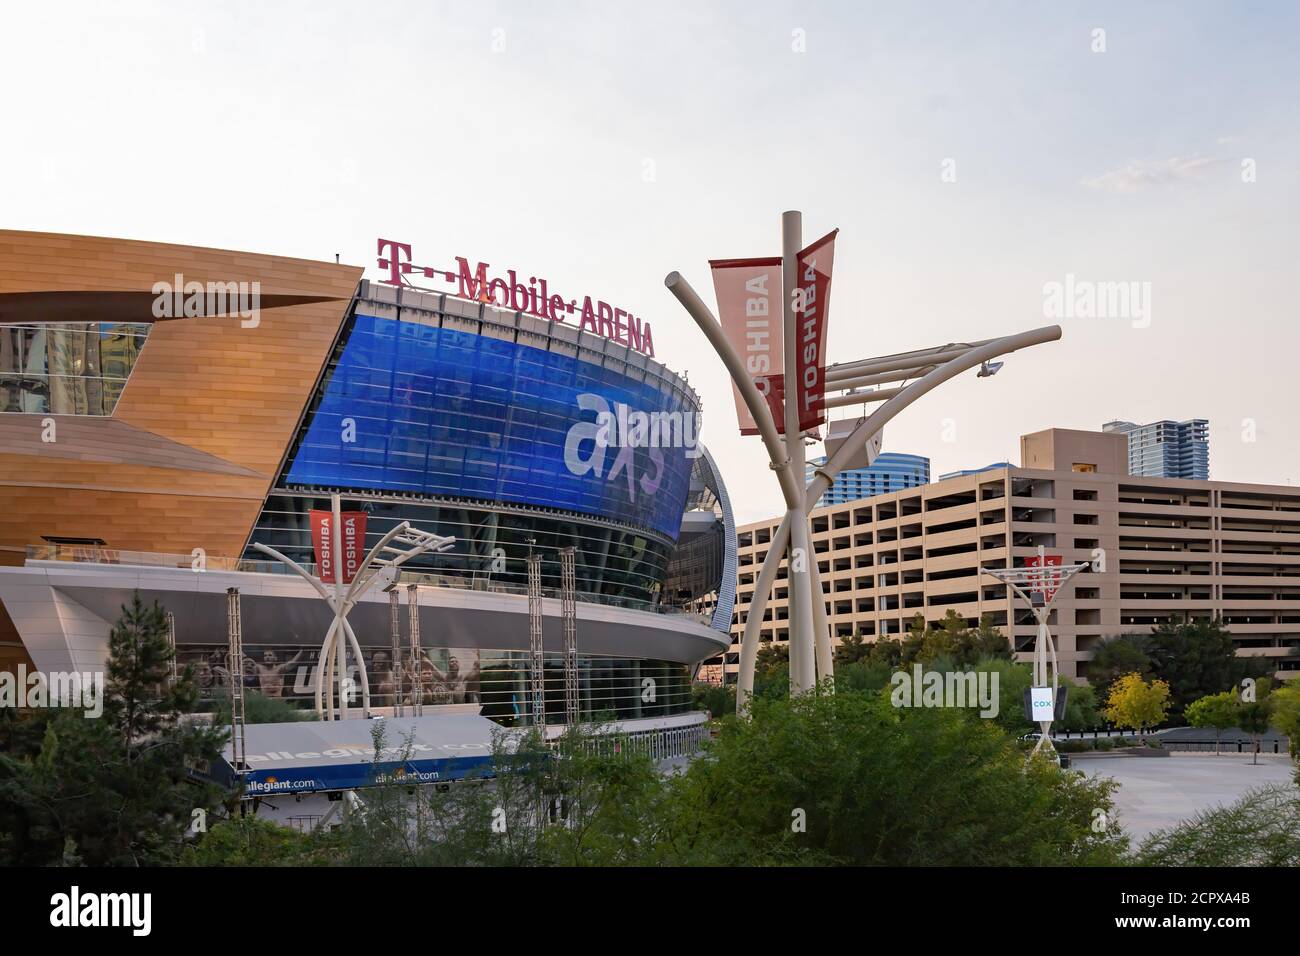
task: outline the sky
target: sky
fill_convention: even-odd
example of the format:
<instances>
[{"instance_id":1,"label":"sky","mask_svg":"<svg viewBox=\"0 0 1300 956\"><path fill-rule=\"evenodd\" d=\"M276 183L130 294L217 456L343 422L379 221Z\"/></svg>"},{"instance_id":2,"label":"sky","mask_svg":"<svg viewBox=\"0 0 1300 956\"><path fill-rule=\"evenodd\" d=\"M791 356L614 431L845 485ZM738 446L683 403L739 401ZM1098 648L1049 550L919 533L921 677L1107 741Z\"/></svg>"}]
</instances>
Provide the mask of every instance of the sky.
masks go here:
<instances>
[{"instance_id":1,"label":"sky","mask_svg":"<svg viewBox=\"0 0 1300 956\"><path fill-rule=\"evenodd\" d=\"M759 439L739 437L726 370L662 281L677 269L712 303L708 259L779 254L781 211L801 209L806 240L839 227L827 344L833 362L1061 324L1063 339L1013 355L991 380L966 373L913 404L885 429L884 450L930 456L934 474L1019 457L1019 435L1048 427L1098 429L1104 421L1209 418L1211 478L1268 483L1300 483L1296 372L1300 303L1300 5L1288 2L1085 2L695 3L48 3L7 5L0 15L0 227L144 239L342 261L375 269L378 236L412 243L417 261L453 265L456 255L548 278L552 285L620 304L653 324L656 357L687 377L704 402L703 438L722 467L740 522L778 514L782 499ZM1077 283L1133 282L1147 308L1125 316L1053 315L1045 288Z\"/></svg>"}]
</instances>

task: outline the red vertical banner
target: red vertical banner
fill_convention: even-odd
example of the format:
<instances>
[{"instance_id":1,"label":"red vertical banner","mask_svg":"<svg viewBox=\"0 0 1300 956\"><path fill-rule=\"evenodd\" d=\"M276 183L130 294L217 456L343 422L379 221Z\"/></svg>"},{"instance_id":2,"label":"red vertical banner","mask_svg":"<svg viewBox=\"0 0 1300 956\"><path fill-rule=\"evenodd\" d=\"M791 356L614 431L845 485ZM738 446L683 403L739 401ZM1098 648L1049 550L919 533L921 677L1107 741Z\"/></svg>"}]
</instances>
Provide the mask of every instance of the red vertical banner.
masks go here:
<instances>
[{"instance_id":1,"label":"red vertical banner","mask_svg":"<svg viewBox=\"0 0 1300 956\"><path fill-rule=\"evenodd\" d=\"M363 512L344 512L340 514L342 542L341 546L342 554L343 583L348 584L352 583L360 569L365 555L365 537L367 514Z\"/></svg>"},{"instance_id":2,"label":"red vertical banner","mask_svg":"<svg viewBox=\"0 0 1300 956\"><path fill-rule=\"evenodd\" d=\"M341 583L350 584L355 579L365 555L365 537L367 513L358 511L340 512L341 534L341 556L336 557L333 552L333 511L313 509L310 513L313 546L317 567L317 577L323 583L334 583L341 564L342 572Z\"/></svg>"},{"instance_id":3,"label":"red vertical banner","mask_svg":"<svg viewBox=\"0 0 1300 956\"><path fill-rule=\"evenodd\" d=\"M1059 554L1044 554L1041 569L1036 573L1029 576L1028 589L1031 593L1036 591L1043 593L1044 603L1050 602L1058 590L1059 575L1049 573L1046 569L1050 567L1060 567L1063 562L1063 556ZM1025 567L1040 569L1039 557L1036 555L1025 558Z\"/></svg>"},{"instance_id":4,"label":"red vertical banner","mask_svg":"<svg viewBox=\"0 0 1300 956\"><path fill-rule=\"evenodd\" d=\"M317 568L317 577L323 583L335 583L335 560L333 554L333 538L332 534L333 516L332 511L312 509L310 513L313 547Z\"/></svg>"},{"instance_id":5,"label":"red vertical banner","mask_svg":"<svg viewBox=\"0 0 1300 956\"><path fill-rule=\"evenodd\" d=\"M721 325L729 343L741 358L750 377L767 402L779 432L784 428L782 373L784 359L781 257L765 258L710 260ZM733 382L733 393L741 435L757 435L758 429L739 388Z\"/></svg>"},{"instance_id":6,"label":"red vertical banner","mask_svg":"<svg viewBox=\"0 0 1300 956\"><path fill-rule=\"evenodd\" d=\"M800 430L810 430L825 422L825 348L835 239L838 232L837 228L800 252L797 257L797 290L795 295L796 333L793 345L796 349L796 372L798 379L792 398L797 402Z\"/></svg>"}]
</instances>

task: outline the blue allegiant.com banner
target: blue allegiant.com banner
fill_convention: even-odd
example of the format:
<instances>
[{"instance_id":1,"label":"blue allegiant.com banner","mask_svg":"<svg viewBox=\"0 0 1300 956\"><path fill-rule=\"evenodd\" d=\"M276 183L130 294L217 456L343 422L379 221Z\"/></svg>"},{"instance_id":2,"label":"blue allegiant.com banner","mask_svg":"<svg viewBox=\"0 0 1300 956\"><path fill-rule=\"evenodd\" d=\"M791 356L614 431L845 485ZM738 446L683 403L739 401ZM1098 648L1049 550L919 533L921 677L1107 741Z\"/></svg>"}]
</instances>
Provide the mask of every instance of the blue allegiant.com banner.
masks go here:
<instances>
[{"instance_id":1,"label":"blue allegiant.com banner","mask_svg":"<svg viewBox=\"0 0 1300 956\"><path fill-rule=\"evenodd\" d=\"M571 356L455 330L357 315L338 366L327 374L326 391L288 470L287 481L298 485L389 490L527 504L570 510L643 526L677 539L698 439L698 416L685 397Z\"/></svg>"}]
</instances>

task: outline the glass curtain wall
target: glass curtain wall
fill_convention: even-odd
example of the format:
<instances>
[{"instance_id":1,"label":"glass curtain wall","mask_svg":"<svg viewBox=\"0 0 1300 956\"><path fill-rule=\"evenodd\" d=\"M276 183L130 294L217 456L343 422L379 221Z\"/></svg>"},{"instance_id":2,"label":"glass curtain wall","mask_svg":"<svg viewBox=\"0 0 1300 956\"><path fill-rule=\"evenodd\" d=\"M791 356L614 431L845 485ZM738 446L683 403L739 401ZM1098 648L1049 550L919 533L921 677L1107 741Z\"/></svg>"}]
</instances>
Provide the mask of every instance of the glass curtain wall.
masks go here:
<instances>
[{"instance_id":1,"label":"glass curtain wall","mask_svg":"<svg viewBox=\"0 0 1300 956\"><path fill-rule=\"evenodd\" d=\"M0 412L104 416L111 415L147 337L149 325L144 323L79 323L69 324L0 325Z\"/></svg>"}]
</instances>

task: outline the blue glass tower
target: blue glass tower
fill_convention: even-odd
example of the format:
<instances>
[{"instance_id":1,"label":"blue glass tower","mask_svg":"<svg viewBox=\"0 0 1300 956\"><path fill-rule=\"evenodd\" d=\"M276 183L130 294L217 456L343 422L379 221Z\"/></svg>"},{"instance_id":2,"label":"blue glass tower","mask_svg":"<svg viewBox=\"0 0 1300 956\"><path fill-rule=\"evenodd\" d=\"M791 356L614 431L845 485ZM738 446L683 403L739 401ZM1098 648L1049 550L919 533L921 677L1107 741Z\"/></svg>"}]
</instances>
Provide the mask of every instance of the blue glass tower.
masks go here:
<instances>
[{"instance_id":1,"label":"blue glass tower","mask_svg":"<svg viewBox=\"0 0 1300 956\"><path fill-rule=\"evenodd\" d=\"M930 481L930 461L927 457L900 453L881 453L870 467L843 471L819 500L818 507L827 506L920 486ZM814 468L824 464L827 458L821 457L806 463L806 480L811 482Z\"/></svg>"},{"instance_id":2,"label":"blue glass tower","mask_svg":"<svg viewBox=\"0 0 1300 956\"><path fill-rule=\"evenodd\" d=\"M1193 419L1181 422L1164 420L1142 425L1124 421L1109 421L1102 426L1104 432L1116 432L1128 435L1129 473L1135 476L1208 480L1208 419Z\"/></svg>"}]
</instances>

